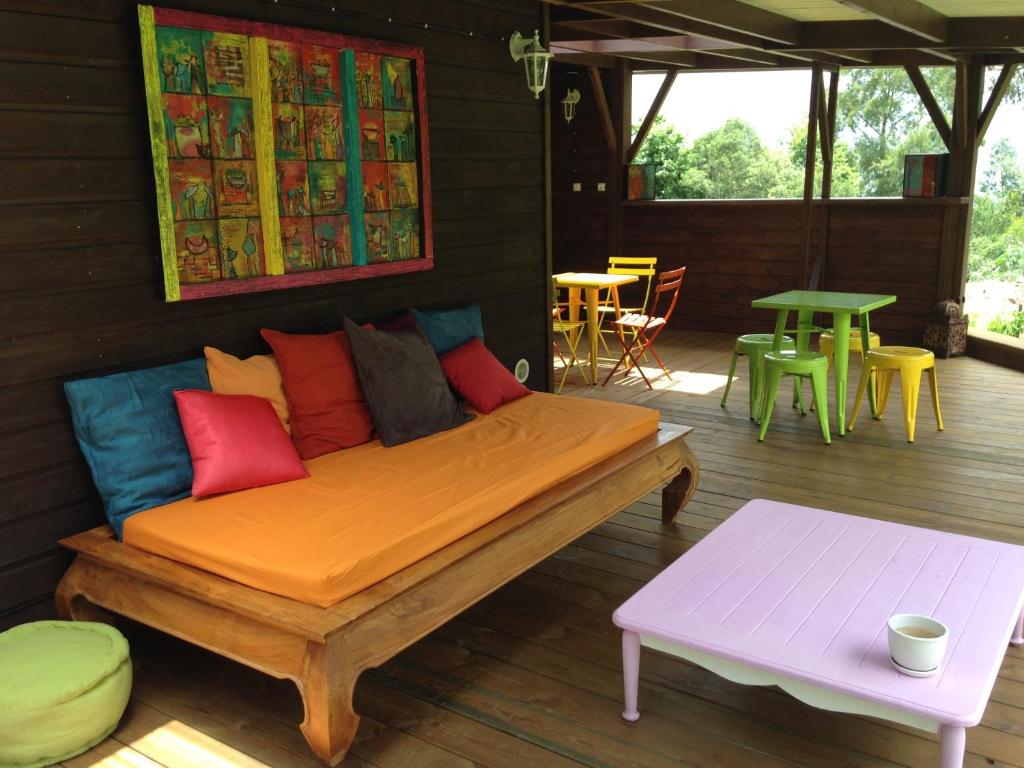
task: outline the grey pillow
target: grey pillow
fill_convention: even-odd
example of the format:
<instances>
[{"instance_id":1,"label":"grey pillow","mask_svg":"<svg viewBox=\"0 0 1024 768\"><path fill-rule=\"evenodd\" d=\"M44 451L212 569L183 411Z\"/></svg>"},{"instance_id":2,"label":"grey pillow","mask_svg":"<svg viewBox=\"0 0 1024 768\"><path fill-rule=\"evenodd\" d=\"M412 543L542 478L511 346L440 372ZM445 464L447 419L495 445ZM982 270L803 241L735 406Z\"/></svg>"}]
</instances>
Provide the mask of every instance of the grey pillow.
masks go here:
<instances>
[{"instance_id":1,"label":"grey pillow","mask_svg":"<svg viewBox=\"0 0 1024 768\"><path fill-rule=\"evenodd\" d=\"M474 418L456 403L432 346L422 330L417 327L401 332L376 331L362 328L345 317L344 322L362 388L377 432L384 446L389 447L459 426Z\"/></svg>"}]
</instances>

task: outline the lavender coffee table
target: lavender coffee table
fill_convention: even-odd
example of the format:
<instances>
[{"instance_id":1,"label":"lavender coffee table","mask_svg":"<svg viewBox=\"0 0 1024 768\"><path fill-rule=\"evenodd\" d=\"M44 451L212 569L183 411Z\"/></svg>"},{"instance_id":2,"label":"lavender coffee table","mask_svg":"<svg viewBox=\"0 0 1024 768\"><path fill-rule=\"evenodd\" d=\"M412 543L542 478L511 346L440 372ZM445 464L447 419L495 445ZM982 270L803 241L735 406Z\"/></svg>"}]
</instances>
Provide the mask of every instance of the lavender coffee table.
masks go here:
<instances>
[{"instance_id":1,"label":"lavender coffee table","mask_svg":"<svg viewBox=\"0 0 1024 768\"><path fill-rule=\"evenodd\" d=\"M966 730L980 721L1008 644L1024 644L1024 547L756 499L747 504L622 605L612 619L622 632L626 720L636 720L640 645L691 661L734 682L755 685L776 685L807 704L827 710L872 716L942 734L942 768L962 767ZM933 615L951 629L944 667L931 678L914 678L901 674L889 662L886 627L887 617L900 611Z\"/></svg>"}]
</instances>

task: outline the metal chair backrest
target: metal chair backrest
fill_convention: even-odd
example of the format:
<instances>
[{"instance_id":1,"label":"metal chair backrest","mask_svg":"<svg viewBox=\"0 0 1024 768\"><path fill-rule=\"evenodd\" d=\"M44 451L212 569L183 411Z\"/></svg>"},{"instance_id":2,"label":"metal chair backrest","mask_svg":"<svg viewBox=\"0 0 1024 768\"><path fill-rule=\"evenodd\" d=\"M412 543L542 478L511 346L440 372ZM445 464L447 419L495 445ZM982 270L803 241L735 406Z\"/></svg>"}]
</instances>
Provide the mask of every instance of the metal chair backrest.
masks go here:
<instances>
[{"instance_id":1,"label":"metal chair backrest","mask_svg":"<svg viewBox=\"0 0 1024 768\"><path fill-rule=\"evenodd\" d=\"M685 266L675 270L665 271L659 274L657 284L654 290L654 300L649 314L650 318L658 317L658 309L664 299L668 301L667 309L662 317L666 323L662 327L667 324L677 304L683 278L687 268Z\"/></svg>"},{"instance_id":2,"label":"metal chair backrest","mask_svg":"<svg viewBox=\"0 0 1024 768\"><path fill-rule=\"evenodd\" d=\"M607 274L632 275L642 278L646 277L646 283L644 291L643 302L640 308L642 312L646 309L650 296L653 278L656 274L657 257L633 257L611 256L608 261Z\"/></svg>"}]
</instances>

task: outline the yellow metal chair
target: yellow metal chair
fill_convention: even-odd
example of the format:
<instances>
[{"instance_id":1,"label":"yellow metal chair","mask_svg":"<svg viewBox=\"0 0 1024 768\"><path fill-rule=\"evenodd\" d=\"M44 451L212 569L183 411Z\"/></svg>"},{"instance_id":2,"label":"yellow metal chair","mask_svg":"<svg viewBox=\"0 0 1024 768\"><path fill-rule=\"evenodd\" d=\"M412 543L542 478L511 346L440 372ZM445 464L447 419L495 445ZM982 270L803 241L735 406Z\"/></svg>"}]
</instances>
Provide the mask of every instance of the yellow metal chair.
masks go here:
<instances>
[{"instance_id":1,"label":"yellow metal chair","mask_svg":"<svg viewBox=\"0 0 1024 768\"><path fill-rule=\"evenodd\" d=\"M819 338L818 352L828 357L828 366L831 367L834 355L834 332L832 328L822 332ZM849 352L859 352L862 361L864 357L863 343L860 328L850 328L849 337ZM878 333L870 332L870 348L873 349L879 347L881 342Z\"/></svg>"},{"instance_id":2,"label":"yellow metal chair","mask_svg":"<svg viewBox=\"0 0 1024 768\"><path fill-rule=\"evenodd\" d=\"M886 406L894 375L899 371L903 398L905 427L908 442L914 441L918 400L922 373L928 372L933 406L939 432L944 429L940 408L934 354L927 349L899 346L883 346L869 351L865 357L856 397L848 427L852 431L864 399L871 373L875 373L878 393L876 419L881 419Z\"/></svg>"},{"instance_id":3,"label":"yellow metal chair","mask_svg":"<svg viewBox=\"0 0 1024 768\"><path fill-rule=\"evenodd\" d=\"M561 336L568 348L568 361L560 350L557 338L553 338L553 352L559 359L563 366L563 373L555 393L561 393L570 370L574 366L579 370L585 383L589 384L590 380L585 367L581 363L576 352L586 324L583 320L568 320L562 318L562 312L569 304L559 302L559 289L557 283L553 283L552 326L553 333Z\"/></svg>"},{"instance_id":4,"label":"yellow metal chair","mask_svg":"<svg viewBox=\"0 0 1024 768\"><path fill-rule=\"evenodd\" d=\"M620 315L636 314L641 315L645 313L650 297L652 285L656 274L657 257L629 257L611 256L608 261L607 274L637 276L644 287L642 306L620 306ZM600 338L606 352L611 355L611 350L605 338L606 334L618 335L621 331L619 327L604 328L604 318L610 316L612 321L616 320L614 303L610 291L601 300L598 307L600 320L599 327L601 331ZM626 286L627 290L633 286Z\"/></svg>"}]
</instances>

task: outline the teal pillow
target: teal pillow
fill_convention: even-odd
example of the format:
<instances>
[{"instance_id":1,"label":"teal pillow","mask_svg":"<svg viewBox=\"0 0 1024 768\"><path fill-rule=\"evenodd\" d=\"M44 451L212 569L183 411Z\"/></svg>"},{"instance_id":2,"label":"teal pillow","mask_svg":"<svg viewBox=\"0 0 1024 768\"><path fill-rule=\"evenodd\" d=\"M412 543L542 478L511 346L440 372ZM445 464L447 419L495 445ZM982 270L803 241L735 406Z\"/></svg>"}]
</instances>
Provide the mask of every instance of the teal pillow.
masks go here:
<instances>
[{"instance_id":1,"label":"teal pillow","mask_svg":"<svg viewBox=\"0 0 1024 768\"><path fill-rule=\"evenodd\" d=\"M475 337L483 341L484 337L480 309L479 305L472 305L461 309L426 311L414 309L410 310L417 323L424 332L438 356L458 347Z\"/></svg>"},{"instance_id":2,"label":"teal pillow","mask_svg":"<svg viewBox=\"0 0 1024 768\"><path fill-rule=\"evenodd\" d=\"M65 392L70 405L75 433L103 502L107 518L120 539L124 520L131 514L189 496L193 475L190 456L180 423L173 395L174 390L194 389L211 390L204 358L174 364L101 377L65 382Z\"/></svg>"}]
</instances>

